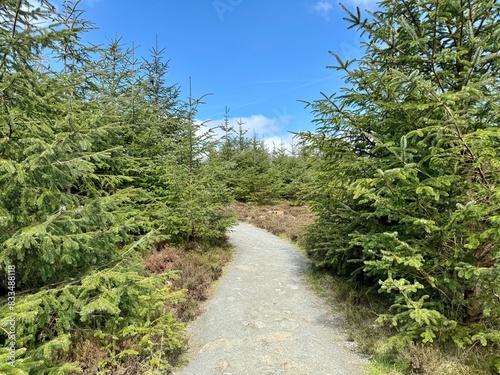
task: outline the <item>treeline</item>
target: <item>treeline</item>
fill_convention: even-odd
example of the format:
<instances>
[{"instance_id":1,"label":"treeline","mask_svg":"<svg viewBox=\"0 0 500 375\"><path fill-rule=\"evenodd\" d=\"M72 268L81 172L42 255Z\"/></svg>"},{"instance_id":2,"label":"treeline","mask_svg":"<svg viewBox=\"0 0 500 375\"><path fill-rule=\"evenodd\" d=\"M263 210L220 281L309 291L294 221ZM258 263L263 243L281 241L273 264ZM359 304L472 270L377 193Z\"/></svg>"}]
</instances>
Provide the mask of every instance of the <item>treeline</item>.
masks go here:
<instances>
[{"instance_id":1,"label":"treeline","mask_svg":"<svg viewBox=\"0 0 500 375\"><path fill-rule=\"evenodd\" d=\"M224 180L233 197L240 202L251 202L261 204L269 203L284 199L302 203L306 192L307 183L310 179L309 166L307 156L298 144L286 144L283 140L278 144L266 145L264 141L258 138L258 134L248 135L248 129L243 128L245 124L239 120L233 126L226 108L226 115L224 121L219 127L223 134L218 147L213 156L215 162L225 166L225 173Z\"/></svg>"},{"instance_id":2,"label":"treeline","mask_svg":"<svg viewBox=\"0 0 500 375\"><path fill-rule=\"evenodd\" d=\"M143 257L166 243L185 249L211 246L225 239L226 228L235 221L226 207L232 199L261 202L279 198L295 198L299 189L294 185L306 165L300 153L282 148L269 151L255 135L251 140L241 128L233 131L225 121L222 141L195 119L202 98L181 99L179 86L167 83L168 63L161 48L154 46L147 57L138 57L134 48L126 48L118 37L103 46L93 46L83 41L84 33L94 27L78 9L78 1L66 3L60 13L48 1L6 0L0 4L0 325L0 373L5 374L59 374L84 372L77 355L85 355L84 342L96 349L101 359L99 368L102 373L118 373L124 369L137 373L167 373L186 343L184 326L172 316L172 306L183 299L184 292L171 292L168 279L182 276L173 271L153 276L144 269Z\"/></svg>"},{"instance_id":3,"label":"treeline","mask_svg":"<svg viewBox=\"0 0 500 375\"><path fill-rule=\"evenodd\" d=\"M337 95L327 95L309 105L316 117L317 133L303 133L303 139L309 143L314 178L310 198L311 205L317 216L316 222L309 230L307 251L315 264L341 276L356 280L369 290L378 291L391 307L377 322L389 326L394 334L386 349L401 348L413 342L435 342L462 347L485 346L495 355L485 358L491 368L500 371L500 230L500 5L495 1L395 1L383 0L378 10L365 19L360 12L347 12L347 22L365 36L364 54L359 60L345 61L335 54L336 64L332 68L345 73L345 88Z\"/></svg>"}]
</instances>

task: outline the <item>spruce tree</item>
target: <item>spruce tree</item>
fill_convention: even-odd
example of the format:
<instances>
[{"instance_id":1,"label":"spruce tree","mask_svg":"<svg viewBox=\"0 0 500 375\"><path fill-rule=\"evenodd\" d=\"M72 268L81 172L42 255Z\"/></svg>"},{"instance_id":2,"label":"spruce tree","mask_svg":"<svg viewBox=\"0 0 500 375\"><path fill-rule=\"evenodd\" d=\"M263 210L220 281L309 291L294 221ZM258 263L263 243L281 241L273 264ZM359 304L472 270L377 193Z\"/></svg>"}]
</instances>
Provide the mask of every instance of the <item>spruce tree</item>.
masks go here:
<instances>
[{"instance_id":1,"label":"spruce tree","mask_svg":"<svg viewBox=\"0 0 500 375\"><path fill-rule=\"evenodd\" d=\"M19 273L19 287L32 287L61 280L73 275L75 270L110 260L114 252L116 237L110 212L112 202L100 195L101 178L95 173L100 165L105 165L110 158L112 150L96 148L94 142L108 134L96 115L92 113L83 99L86 85L86 51L80 47L77 34L82 31L78 14L72 7L62 16L62 26L43 29L34 26L35 13L44 18L51 9L47 8L25 13L23 9L29 9L29 3L20 2L11 8L8 3L2 10L5 19L3 31L1 78L2 86L1 130L3 142L1 146L2 166L0 197L2 216L0 262L4 272L8 265L15 265ZM59 58L62 64L62 72L51 72L48 66L42 66L39 55L44 51L54 58ZM6 279L2 277L2 286Z\"/></svg>"},{"instance_id":2,"label":"spruce tree","mask_svg":"<svg viewBox=\"0 0 500 375\"><path fill-rule=\"evenodd\" d=\"M35 9L28 0L2 2L0 8L0 169L0 327L6 327L14 317L16 324L16 354L15 367L7 362L11 354L9 348L0 348L0 372L7 374L59 374L86 371L77 363L77 345L88 341L109 356L100 365L101 371L119 371L128 360L134 359L139 373L168 371L171 366L167 359L184 346L183 326L172 317L170 306L182 299L183 292L171 293L165 283L172 273L150 278L143 268L141 252L150 249L163 230L149 209L143 216L142 206L161 195L153 189L141 187L140 168L153 169L153 161L142 154L135 154L129 129L134 125L135 104L145 113L151 112L143 103L134 103L137 73L132 51L122 51L118 39L112 41L107 51L82 43L83 33L92 25L83 19L77 2L66 1L61 14L45 0ZM12 311L7 303L8 273L13 266L16 270L16 305ZM0 329L0 342L10 342L7 331Z\"/></svg>"},{"instance_id":3,"label":"spruce tree","mask_svg":"<svg viewBox=\"0 0 500 375\"><path fill-rule=\"evenodd\" d=\"M479 342L484 345L497 345L500 340L500 303L499 222L500 134L499 129L500 5L494 1L401 1L385 0L380 3L380 9L364 19L359 11L348 12L347 21L365 35L364 56L357 61L342 61L336 54L337 65L332 67L345 73L346 86L339 95L324 95L323 99L310 103L319 128L315 134L302 134L316 156L313 160L316 182L310 197L318 219L309 232L308 251L317 264L344 276L355 277L369 284L377 283L393 302L392 312L378 319L399 328L398 340L453 341L460 346Z\"/></svg>"},{"instance_id":4,"label":"spruce tree","mask_svg":"<svg viewBox=\"0 0 500 375\"><path fill-rule=\"evenodd\" d=\"M230 195L224 181L225 171L225 164L219 162L211 156L219 145L219 141L215 138L212 130L206 128L205 123L196 120L196 114L199 105L203 104L203 97L197 99L193 97L191 84L190 80L189 96L187 102L187 115L181 125L177 137L172 138L176 148L165 158L168 162L163 180L170 193L171 202L167 206L167 213L173 215L169 219L175 226L173 236L178 241L192 243L197 241L202 242L210 242L224 237L227 226L232 222L232 218L223 212L223 208L230 202Z\"/></svg>"}]
</instances>

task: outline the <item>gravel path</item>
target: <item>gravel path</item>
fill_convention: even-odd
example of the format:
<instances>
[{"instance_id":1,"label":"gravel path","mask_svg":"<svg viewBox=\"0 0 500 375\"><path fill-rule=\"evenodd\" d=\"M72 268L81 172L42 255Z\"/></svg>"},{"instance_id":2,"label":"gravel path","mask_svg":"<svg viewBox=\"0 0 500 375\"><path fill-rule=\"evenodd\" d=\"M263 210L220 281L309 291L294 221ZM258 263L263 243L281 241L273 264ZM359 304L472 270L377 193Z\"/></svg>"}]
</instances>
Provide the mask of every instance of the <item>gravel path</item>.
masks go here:
<instances>
[{"instance_id":1,"label":"gravel path","mask_svg":"<svg viewBox=\"0 0 500 375\"><path fill-rule=\"evenodd\" d=\"M231 243L236 247L235 259L218 282L213 296L205 306L205 312L188 327L190 334L190 363L177 375L268 375L283 374L306 375L349 375L363 374L363 366L368 363L353 351L350 343L346 342L338 322L340 318L330 313L327 306L310 290L303 278L303 273L307 266L306 258L290 244L267 232L248 224L242 223L233 228L230 234Z\"/></svg>"}]
</instances>

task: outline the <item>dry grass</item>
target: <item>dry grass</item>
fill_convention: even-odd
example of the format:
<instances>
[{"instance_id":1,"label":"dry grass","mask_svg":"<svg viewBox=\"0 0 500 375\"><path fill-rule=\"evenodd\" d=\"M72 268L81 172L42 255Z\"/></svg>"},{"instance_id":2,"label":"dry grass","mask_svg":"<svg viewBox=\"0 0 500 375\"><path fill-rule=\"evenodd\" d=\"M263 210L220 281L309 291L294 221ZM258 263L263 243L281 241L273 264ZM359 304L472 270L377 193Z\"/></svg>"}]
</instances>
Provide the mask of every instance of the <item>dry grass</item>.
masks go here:
<instances>
[{"instance_id":1,"label":"dry grass","mask_svg":"<svg viewBox=\"0 0 500 375\"><path fill-rule=\"evenodd\" d=\"M273 205L257 205L245 204L238 202L233 203L231 207L237 214L238 220L250 223L258 227L266 230L278 236L285 236L292 241L302 245L302 238L305 228L314 221L314 216L306 206L295 206L288 202L284 201Z\"/></svg>"},{"instance_id":2,"label":"dry grass","mask_svg":"<svg viewBox=\"0 0 500 375\"><path fill-rule=\"evenodd\" d=\"M178 270L181 276L177 279L171 281L171 291L186 290L185 301L175 305L172 312L175 318L184 322L192 320L199 314L200 303L204 301L208 298L210 288L213 282L218 279L221 275L225 265L231 260L232 254L229 246L221 246L209 249L206 249L200 246L190 250L179 249L171 246L166 245L161 249L149 255L144 260L145 268L149 273L158 274L173 270Z\"/></svg>"},{"instance_id":3,"label":"dry grass","mask_svg":"<svg viewBox=\"0 0 500 375\"><path fill-rule=\"evenodd\" d=\"M82 340L76 340L76 346L73 351L74 357L75 358L71 358L71 361L78 361L84 373L89 374L97 374L99 369L99 363L104 360L108 357L108 353L106 351L102 350L99 343L93 340L85 339L82 334ZM76 333L77 335L80 333Z\"/></svg>"},{"instance_id":4,"label":"dry grass","mask_svg":"<svg viewBox=\"0 0 500 375\"><path fill-rule=\"evenodd\" d=\"M439 348L435 346L425 345L411 345L406 353L406 354L410 363L411 372L417 374L434 374L445 375L468 374L476 374L479 372L473 370L470 366L463 362L460 357L451 353L445 353Z\"/></svg>"},{"instance_id":5,"label":"dry grass","mask_svg":"<svg viewBox=\"0 0 500 375\"><path fill-rule=\"evenodd\" d=\"M148 255L144 259L144 263L145 269L149 272L153 274L161 274L174 269L174 265L175 265L181 260L181 255L179 250L173 247L169 247L168 245L164 245L159 251L156 251Z\"/></svg>"}]
</instances>

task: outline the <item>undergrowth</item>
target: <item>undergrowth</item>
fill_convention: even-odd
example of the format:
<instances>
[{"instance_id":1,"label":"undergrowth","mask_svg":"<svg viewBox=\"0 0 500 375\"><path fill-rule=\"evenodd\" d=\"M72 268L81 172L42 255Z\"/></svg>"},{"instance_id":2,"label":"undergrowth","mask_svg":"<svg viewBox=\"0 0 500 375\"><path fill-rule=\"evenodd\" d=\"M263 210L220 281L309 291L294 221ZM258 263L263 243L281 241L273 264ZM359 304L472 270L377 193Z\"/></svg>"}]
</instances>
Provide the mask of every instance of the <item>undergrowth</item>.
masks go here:
<instances>
[{"instance_id":1,"label":"undergrowth","mask_svg":"<svg viewBox=\"0 0 500 375\"><path fill-rule=\"evenodd\" d=\"M489 358L493 359L495 354L492 349L488 349L478 346L462 349L455 347L448 347L436 344L421 344L409 343L394 347L388 345L388 340L393 332L387 328L379 325L375 322L378 316L386 311L389 305L378 293L359 286L354 282L333 276L324 271L317 269L311 269L308 278L315 291L325 299L332 309L341 313L345 317L349 338L356 342L361 352L370 355L372 362L369 375L402 375L410 374L439 375L484 375L491 374L491 364Z\"/></svg>"},{"instance_id":2,"label":"undergrowth","mask_svg":"<svg viewBox=\"0 0 500 375\"><path fill-rule=\"evenodd\" d=\"M178 270L180 277L171 281L171 289L175 291L185 290L184 300L172 307L172 313L175 318L183 322L187 322L193 319L199 314L200 303L204 301L209 297L209 293L212 283L221 276L225 265L231 260L232 254L229 244L225 244L212 248L208 251L201 246L197 247L188 251L170 246L165 246L160 250L149 255L145 259L145 267L147 271L153 274L161 274L173 270Z\"/></svg>"},{"instance_id":3,"label":"undergrowth","mask_svg":"<svg viewBox=\"0 0 500 375\"><path fill-rule=\"evenodd\" d=\"M31 353L29 361L21 359L17 361L18 372L7 372L7 374L104 374L108 375L171 374L174 368L182 365L182 355L188 346L184 324L198 316L200 304L208 298L211 283L220 277L225 264L233 257L230 246L224 243L217 246L193 245L188 249L164 245L144 258L141 266L139 258L135 272L118 269L94 274L83 280L81 284L55 291L40 292L23 301L30 309L24 309L19 305L19 311L30 311L29 313L19 314L18 319L26 322L33 320L31 325L23 324L18 327L32 327L32 332L17 332L23 337L45 336L47 343ZM60 335L66 325L62 317L73 312L75 316L65 335ZM81 305L71 303L74 294L80 296ZM41 370L49 365L53 366L50 371ZM49 357L53 359L53 364L46 362ZM3 368L0 362L0 374L4 374Z\"/></svg>"}]
</instances>

